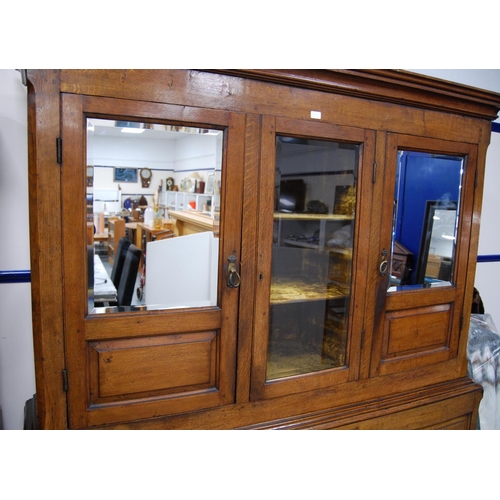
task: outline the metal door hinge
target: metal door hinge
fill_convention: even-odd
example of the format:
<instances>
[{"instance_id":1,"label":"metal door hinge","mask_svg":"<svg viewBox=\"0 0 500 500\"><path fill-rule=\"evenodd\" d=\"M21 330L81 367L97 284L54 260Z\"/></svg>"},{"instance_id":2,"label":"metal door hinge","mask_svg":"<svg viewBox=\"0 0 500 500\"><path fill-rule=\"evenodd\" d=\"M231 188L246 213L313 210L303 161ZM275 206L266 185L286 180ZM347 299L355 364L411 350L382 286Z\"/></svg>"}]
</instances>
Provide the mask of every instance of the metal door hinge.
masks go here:
<instances>
[{"instance_id":1,"label":"metal door hinge","mask_svg":"<svg viewBox=\"0 0 500 500\"><path fill-rule=\"evenodd\" d=\"M67 370L63 368L62 373L63 391L66 392L68 392L68 377Z\"/></svg>"},{"instance_id":2,"label":"metal door hinge","mask_svg":"<svg viewBox=\"0 0 500 500\"><path fill-rule=\"evenodd\" d=\"M372 183L374 184L376 183L377 169L377 165L375 161L373 165L372 178Z\"/></svg>"},{"instance_id":3,"label":"metal door hinge","mask_svg":"<svg viewBox=\"0 0 500 500\"><path fill-rule=\"evenodd\" d=\"M56 139L56 156L57 162L58 164L62 164L62 140L60 137Z\"/></svg>"},{"instance_id":4,"label":"metal door hinge","mask_svg":"<svg viewBox=\"0 0 500 500\"><path fill-rule=\"evenodd\" d=\"M478 170L476 169L475 171L474 186L476 188L478 184Z\"/></svg>"},{"instance_id":5,"label":"metal door hinge","mask_svg":"<svg viewBox=\"0 0 500 500\"><path fill-rule=\"evenodd\" d=\"M461 332L463 328L464 320L464 316L462 315L460 319L460 324L459 331Z\"/></svg>"}]
</instances>

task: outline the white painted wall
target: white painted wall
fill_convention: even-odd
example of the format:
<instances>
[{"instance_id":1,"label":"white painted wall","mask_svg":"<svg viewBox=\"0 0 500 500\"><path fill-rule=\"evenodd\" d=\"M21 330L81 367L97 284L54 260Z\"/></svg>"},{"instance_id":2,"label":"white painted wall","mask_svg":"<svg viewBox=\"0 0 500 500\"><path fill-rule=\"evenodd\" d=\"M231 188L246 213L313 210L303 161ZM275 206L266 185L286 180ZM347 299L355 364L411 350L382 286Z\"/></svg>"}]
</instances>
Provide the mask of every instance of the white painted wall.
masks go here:
<instances>
[{"instance_id":1,"label":"white painted wall","mask_svg":"<svg viewBox=\"0 0 500 500\"><path fill-rule=\"evenodd\" d=\"M20 73L14 70L0 70L0 198L3 226L0 248L0 271L30 270L29 233L28 200L27 133L27 89L22 85ZM31 316L31 287L29 283L5 283L0 285L0 406L4 429L22 429L24 417L24 403L34 395L35 388Z\"/></svg>"},{"instance_id":2,"label":"white painted wall","mask_svg":"<svg viewBox=\"0 0 500 500\"><path fill-rule=\"evenodd\" d=\"M27 159L27 114L26 89L21 82L20 74L13 69L0 69L0 193L2 220L9 222L8 231L4 230L0 250L0 270L28 270L30 266L29 257L29 237ZM3 414L3 429L22 429L24 404L27 399L31 398L35 390L31 320L31 293L29 284L1 284L0 289L2 299L0 303L0 406ZM493 134L492 145L488 153L480 246L480 254L500 254L500 235L498 231L498 188L500 184L500 134ZM412 70L428 75L495 91L500 93L500 70ZM500 263L478 264L477 283L487 309L494 318L496 325L500 327L499 304L497 285L500 281Z\"/></svg>"}]
</instances>

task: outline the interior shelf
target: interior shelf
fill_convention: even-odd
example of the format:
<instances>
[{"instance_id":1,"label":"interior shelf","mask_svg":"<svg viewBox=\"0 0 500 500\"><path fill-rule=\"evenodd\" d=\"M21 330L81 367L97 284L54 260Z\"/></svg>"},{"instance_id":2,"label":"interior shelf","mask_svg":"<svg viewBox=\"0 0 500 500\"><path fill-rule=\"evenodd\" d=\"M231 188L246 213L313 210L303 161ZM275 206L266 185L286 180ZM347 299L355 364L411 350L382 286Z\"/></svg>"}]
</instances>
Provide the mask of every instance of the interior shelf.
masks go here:
<instances>
[{"instance_id":1,"label":"interior shelf","mask_svg":"<svg viewBox=\"0 0 500 500\"><path fill-rule=\"evenodd\" d=\"M349 288L333 282L323 283L303 281L298 279L292 280L285 278L273 278L271 286L271 293L270 304L272 305L301 302L337 299L344 298L349 295Z\"/></svg>"},{"instance_id":2,"label":"interior shelf","mask_svg":"<svg viewBox=\"0 0 500 500\"><path fill-rule=\"evenodd\" d=\"M289 220L294 220L317 221L321 220L334 221L350 221L354 220L354 215L330 214L302 213L274 212L274 219Z\"/></svg>"}]
</instances>

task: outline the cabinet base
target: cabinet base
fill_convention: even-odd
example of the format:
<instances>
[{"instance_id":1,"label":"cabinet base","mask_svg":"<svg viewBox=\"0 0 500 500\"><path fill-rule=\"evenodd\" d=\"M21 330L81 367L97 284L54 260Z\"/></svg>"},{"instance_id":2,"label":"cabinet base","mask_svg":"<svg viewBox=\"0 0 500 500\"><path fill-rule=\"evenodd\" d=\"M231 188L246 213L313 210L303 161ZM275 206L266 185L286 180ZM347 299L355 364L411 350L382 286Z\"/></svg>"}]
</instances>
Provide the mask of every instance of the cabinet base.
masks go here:
<instances>
[{"instance_id":1,"label":"cabinet base","mask_svg":"<svg viewBox=\"0 0 500 500\"><path fill-rule=\"evenodd\" d=\"M464 430L477 428L478 408L482 395L482 388L467 378L413 391L337 409L328 410L300 416L244 427L248 429L306 429L385 430L446 429Z\"/></svg>"},{"instance_id":2,"label":"cabinet base","mask_svg":"<svg viewBox=\"0 0 500 500\"><path fill-rule=\"evenodd\" d=\"M477 429L478 409L482 394L482 387L468 378L460 379L406 392L349 405L272 420L248 422L258 418L252 403L232 405L185 414L100 427L102 429L226 429L275 429L292 430L297 429L392 430L440 429L467 430ZM276 405L276 413L281 412L279 400L274 400L271 404Z\"/></svg>"}]
</instances>

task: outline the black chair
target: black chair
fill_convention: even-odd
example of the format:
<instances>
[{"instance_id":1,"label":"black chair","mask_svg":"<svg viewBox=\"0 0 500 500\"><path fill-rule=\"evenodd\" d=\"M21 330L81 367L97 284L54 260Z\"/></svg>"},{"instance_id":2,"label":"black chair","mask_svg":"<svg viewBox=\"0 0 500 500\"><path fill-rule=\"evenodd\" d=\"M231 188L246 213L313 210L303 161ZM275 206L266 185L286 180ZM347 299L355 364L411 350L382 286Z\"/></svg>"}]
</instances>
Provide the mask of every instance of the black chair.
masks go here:
<instances>
[{"instance_id":1,"label":"black chair","mask_svg":"<svg viewBox=\"0 0 500 500\"><path fill-rule=\"evenodd\" d=\"M94 289L94 246L92 245L87 245L87 287L90 291Z\"/></svg>"},{"instance_id":2,"label":"black chair","mask_svg":"<svg viewBox=\"0 0 500 500\"><path fill-rule=\"evenodd\" d=\"M142 251L134 245L130 244L126 253L119 285L117 289L117 302L118 306L130 306L138 275L139 266L142 254Z\"/></svg>"},{"instance_id":3,"label":"black chair","mask_svg":"<svg viewBox=\"0 0 500 500\"><path fill-rule=\"evenodd\" d=\"M118 289L127 251L131 244L131 243L126 237L122 237L119 241L117 250L115 254L115 258L110 278L114 285Z\"/></svg>"}]
</instances>

